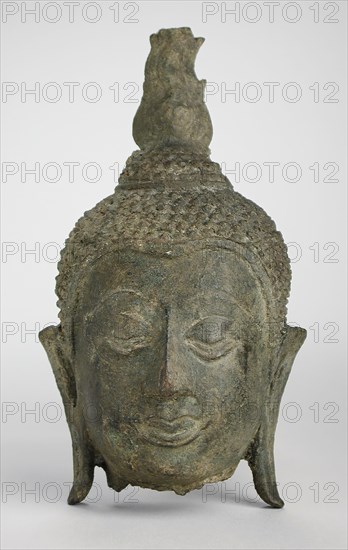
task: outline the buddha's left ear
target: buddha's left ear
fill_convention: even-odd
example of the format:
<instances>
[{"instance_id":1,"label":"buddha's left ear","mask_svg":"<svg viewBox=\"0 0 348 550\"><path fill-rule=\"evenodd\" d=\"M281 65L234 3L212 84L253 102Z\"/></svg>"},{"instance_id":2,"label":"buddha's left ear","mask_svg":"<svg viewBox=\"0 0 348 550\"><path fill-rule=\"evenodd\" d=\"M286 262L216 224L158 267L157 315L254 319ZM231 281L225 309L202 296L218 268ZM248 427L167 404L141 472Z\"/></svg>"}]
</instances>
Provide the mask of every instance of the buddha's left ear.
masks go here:
<instances>
[{"instance_id":1,"label":"buddha's left ear","mask_svg":"<svg viewBox=\"0 0 348 550\"><path fill-rule=\"evenodd\" d=\"M278 493L275 473L274 458L274 440L275 430L278 418L279 408L282 395L295 358L306 337L306 330L299 327L293 327L287 326L274 366L267 403L265 404L264 417L257 435L248 451L247 460L252 471L255 487L260 497L269 505L276 508L281 508L284 504Z\"/></svg>"},{"instance_id":2,"label":"buddha's left ear","mask_svg":"<svg viewBox=\"0 0 348 550\"><path fill-rule=\"evenodd\" d=\"M74 372L66 350L66 344L63 338L60 325L56 327L52 325L42 330L39 334L39 338L47 354L53 370L58 388L61 394L70 431L72 440L74 469L74 482L68 498L68 504L74 504L80 502L86 497L93 483L94 469L95 464L94 459L94 452L88 440L83 413L80 409L78 402Z\"/></svg>"}]
</instances>

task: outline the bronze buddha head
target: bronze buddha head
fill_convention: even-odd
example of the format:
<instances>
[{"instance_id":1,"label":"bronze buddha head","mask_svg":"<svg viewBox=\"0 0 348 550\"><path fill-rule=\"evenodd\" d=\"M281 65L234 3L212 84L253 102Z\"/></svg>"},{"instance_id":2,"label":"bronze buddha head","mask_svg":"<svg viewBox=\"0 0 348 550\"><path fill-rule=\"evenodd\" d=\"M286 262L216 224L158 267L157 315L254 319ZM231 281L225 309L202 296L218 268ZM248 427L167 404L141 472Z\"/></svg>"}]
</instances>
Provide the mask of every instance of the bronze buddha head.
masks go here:
<instances>
[{"instance_id":1,"label":"bronze buddha head","mask_svg":"<svg viewBox=\"0 0 348 550\"><path fill-rule=\"evenodd\" d=\"M90 490L95 465L105 468L109 485L118 492L130 484L183 494L204 484L230 478L241 459L247 459L252 470L256 489L263 500L275 508L283 505L276 488L273 454L273 442L281 396L294 359L305 338L306 330L286 325L286 308L291 276L286 247L274 223L261 208L235 191L216 163L210 161L208 148L212 135L211 121L202 97L205 81L197 80L194 70L194 58L204 39L193 37L190 28L162 29L150 38L152 47L145 69L144 95L134 120L133 135L140 148L129 158L113 195L104 199L78 221L62 252L57 280L61 325L45 328L39 336L49 356L64 403L73 443L74 483L68 502L72 504L82 501Z\"/></svg>"}]
</instances>

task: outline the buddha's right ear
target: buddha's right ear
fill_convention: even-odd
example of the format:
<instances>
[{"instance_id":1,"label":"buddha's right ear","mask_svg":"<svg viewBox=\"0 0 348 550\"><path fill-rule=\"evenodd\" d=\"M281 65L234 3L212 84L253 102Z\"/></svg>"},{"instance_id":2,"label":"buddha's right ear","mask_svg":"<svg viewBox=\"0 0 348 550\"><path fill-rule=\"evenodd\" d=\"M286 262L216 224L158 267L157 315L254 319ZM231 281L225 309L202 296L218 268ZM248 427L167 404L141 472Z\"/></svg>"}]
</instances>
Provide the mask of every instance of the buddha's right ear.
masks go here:
<instances>
[{"instance_id":1,"label":"buddha's right ear","mask_svg":"<svg viewBox=\"0 0 348 550\"><path fill-rule=\"evenodd\" d=\"M45 350L49 359L53 371L55 376L56 382L62 397L67 417L67 419L72 407L75 407L76 403L76 385L74 376L72 366L67 356L68 355L65 349L66 344L64 343L60 326L51 325L43 329L39 334L39 339Z\"/></svg>"},{"instance_id":2,"label":"buddha's right ear","mask_svg":"<svg viewBox=\"0 0 348 550\"><path fill-rule=\"evenodd\" d=\"M87 495L92 485L93 481L95 461L94 460L94 451L88 439L85 424L84 417L77 404L77 396L75 379L71 363L68 358L68 354L61 330L61 327L52 325L42 330L39 334L39 338L47 354L53 370L58 388L61 394L72 439L74 470L74 481L68 499L68 504L75 504L81 502Z\"/></svg>"}]
</instances>

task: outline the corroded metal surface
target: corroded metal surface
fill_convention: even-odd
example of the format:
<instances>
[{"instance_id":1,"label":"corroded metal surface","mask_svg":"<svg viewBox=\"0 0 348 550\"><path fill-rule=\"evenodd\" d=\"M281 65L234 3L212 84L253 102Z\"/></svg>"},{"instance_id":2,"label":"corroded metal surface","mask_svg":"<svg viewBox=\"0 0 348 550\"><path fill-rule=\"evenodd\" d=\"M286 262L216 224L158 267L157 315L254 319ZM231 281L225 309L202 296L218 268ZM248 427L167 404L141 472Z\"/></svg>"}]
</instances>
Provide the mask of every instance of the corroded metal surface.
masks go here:
<instances>
[{"instance_id":1,"label":"corroded metal surface","mask_svg":"<svg viewBox=\"0 0 348 550\"><path fill-rule=\"evenodd\" d=\"M68 238L60 260L56 287L61 323L41 330L40 339L49 357L64 404L73 442L74 482L69 498L70 505L82 501L91 487L95 465L104 468L110 486L119 492L129 484L184 494L205 484L229 478L243 458L249 462L257 491L263 500L275 508L283 505L276 488L273 445L280 401L293 361L305 338L305 329L286 326L286 309L291 277L286 247L274 223L262 209L236 192L217 164L210 160L208 147L212 136L211 120L203 99L204 82L197 79L194 70L194 59L203 39L194 38L189 28L163 29L151 37L151 50L145 69L144 96L134 119L133 136L140 148L128 160L115 191L79 220Z\"/></svg>"}]
</instances>

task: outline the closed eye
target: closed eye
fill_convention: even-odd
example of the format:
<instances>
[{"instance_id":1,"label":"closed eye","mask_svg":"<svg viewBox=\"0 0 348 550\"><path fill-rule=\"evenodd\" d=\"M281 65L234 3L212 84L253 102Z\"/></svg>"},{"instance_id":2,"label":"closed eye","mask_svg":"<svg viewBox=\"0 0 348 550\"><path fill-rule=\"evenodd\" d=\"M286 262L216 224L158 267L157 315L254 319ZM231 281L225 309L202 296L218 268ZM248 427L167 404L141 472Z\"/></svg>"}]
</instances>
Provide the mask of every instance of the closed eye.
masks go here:
<instances>
[{"instance_id":1,"label":"closed eye","mask_svg":"<svg viewBox=\"0 0 348 550\"><path fill-rule=\"evenodd\" d=\"M115 352L126 355L150 345L151 341L151 328L149 324L141 315L136 312L121 312L114 316L99 318L90 328L89 333L99 354L106 359L112 359Z\"/></svg>"},{"instance_id":2,"label":"closed eye","mask_svg":"<svg viewBox=\"0 0 348 550\"><path fill-rule=\"evenodd\" d=\"M186 342L194 353L204 360L216 360L226 355L233 350L240 350L243 346L241 341L236 337L235 328L233 329L231 321L225 317L217 316L209 316L195 323L186 333Z\"/></svg>"},{"instance_id":3,"label":"closed eye","mask_svg":"<svg viewBox=\"0 0 348 550\"><path fill-rule=\"evenodd\" d=\"M139 315L124 312L116 316L114 324L110 332L109 343L113 347L121 354L127 354L136 349L142 348L146 346L147 342L149 330L148 323Z\"/></svg>"}]
</instances>

